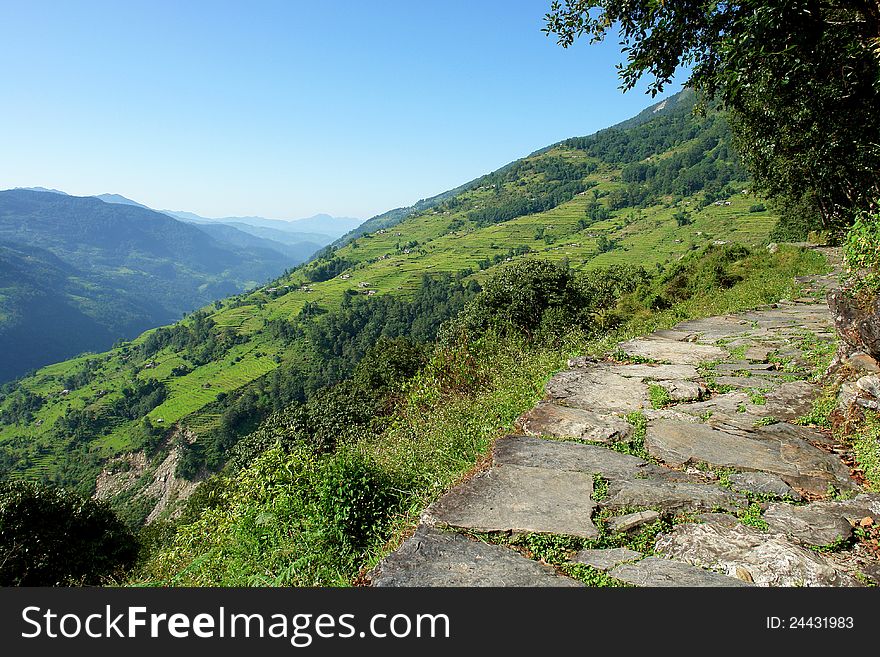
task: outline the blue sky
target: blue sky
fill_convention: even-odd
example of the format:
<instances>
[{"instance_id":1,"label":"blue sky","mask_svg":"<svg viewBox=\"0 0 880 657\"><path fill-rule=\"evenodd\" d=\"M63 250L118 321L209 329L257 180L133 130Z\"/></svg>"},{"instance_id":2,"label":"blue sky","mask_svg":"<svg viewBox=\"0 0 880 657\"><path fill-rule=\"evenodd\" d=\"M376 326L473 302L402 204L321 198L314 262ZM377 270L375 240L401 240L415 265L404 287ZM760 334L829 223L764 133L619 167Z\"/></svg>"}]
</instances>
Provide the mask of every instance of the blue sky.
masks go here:
<instances>
[{"instance_id":1,"label":"blue sky","mask_svg":"<svg viewBox=\"0 0 880 657\"><path fill-rule=\"evenodd\" d=\"M157 208L192 211L207 217L246 214L293 219L321 212L365 218L449 189L560 139L590 133L635 114L654 100L638 89L622 95L613 65L620 59L616 41L591 47L584 41L565 51L539 30L550 0L334 1L167 2L163 0L111 2L0 1L0 56L3 91L0 101L0 188L44 185L80 195L116 192Z\"/></svg>"}]
</instances>

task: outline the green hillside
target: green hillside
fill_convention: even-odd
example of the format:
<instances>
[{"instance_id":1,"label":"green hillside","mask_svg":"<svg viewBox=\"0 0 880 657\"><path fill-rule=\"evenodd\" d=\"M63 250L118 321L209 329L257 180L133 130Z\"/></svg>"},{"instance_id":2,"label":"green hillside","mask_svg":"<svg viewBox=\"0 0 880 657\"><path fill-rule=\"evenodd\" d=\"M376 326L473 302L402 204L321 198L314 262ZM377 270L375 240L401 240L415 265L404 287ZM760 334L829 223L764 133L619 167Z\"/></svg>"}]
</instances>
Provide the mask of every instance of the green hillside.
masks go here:
<instances>
[{"instance_id":1,"label":"green hillside","mask_svg":"<svg viewBox=\"0 0 880 657\"><path fill-rule=\"evenodd\" d=\"M221 467L234 444L276 410L314 398L325 387L351 376L358 361L381 337L407 336L418 342L432 342L440 323L456 314L490 274L509 263L536 260L566 263L572 272L594 270L612 264L632 264L653 271L687 253L718 242L765 244L776 219L749 190L730 145L724 116L711 111L704 117L693 117L694 97L688 92L654 106L622 127L556 144L450 192L370 220L308 264L263 288L214 303L173 326L152 330L112 350L51 365L3 389L0 419L0 467L6 476L54 480L91 492L102 464L115 455L142 448L163 455L170 445L162 439L174 424L189 429L196 438L194 445L183 445L182 474L190 476Z\"/></svg>"},{"instance_id":2,"label":"green hillside","mask_svg":"<svg viewBox=\"0 0 880 657\"><path fill-rule=\"evenodd\" d=\"M307 258L319 245L310 245L284 253L265 246L258 238L227 228L245 239L237 242L225 234L212 237L203 230L131 202L125 204L30 190L0 191L0 298L0 381L7 381L34 368L90 350L103 351L118 339L134 337L148 328L171 321L215 299L257 286Z\"/></svg>"}]
</instances>

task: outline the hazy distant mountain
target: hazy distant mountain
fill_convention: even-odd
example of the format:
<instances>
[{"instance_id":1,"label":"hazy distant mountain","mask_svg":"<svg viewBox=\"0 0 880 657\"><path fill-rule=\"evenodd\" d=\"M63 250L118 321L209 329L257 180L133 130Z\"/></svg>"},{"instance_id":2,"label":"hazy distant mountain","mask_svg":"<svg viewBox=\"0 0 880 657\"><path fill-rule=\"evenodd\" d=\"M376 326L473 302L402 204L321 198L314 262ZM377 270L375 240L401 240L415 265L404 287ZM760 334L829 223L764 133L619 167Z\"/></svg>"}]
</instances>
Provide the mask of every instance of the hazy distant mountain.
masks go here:
<instances>
[{"instance_id":1,"label":"hazy distant mountain","mask_svg":"<svg viewBox=\"0 0 880 657\"><path fill-rule=\"evenodd\" d=\"M238 247L265 249L269 249L285 256L290 259L291 266L302 263L328 242L327 236L295 233L287 233L253 227L255 231L265 231L278 234L281 239L274 239L273 236L264 237L255 232L248 231L246 224L207 223L191 224L219 241Z\"/></svg>"},{"instance_id":2,"label":"hazy distant mountain","mask_svg":"<svg viewBox=\"0 0 880 657\"><path fill-rule=\"evenodd\" d=\"M142 204L117 194L111 194L107 193L105 194L95 195L94 198L97 198L105 202L110 203L129 205L150 209L148 206Z\"/></svg>"},{"instance_id":3,"label":"hazy distant mountain","mask_svg":"<svg viewBox=\"0 0 880 657\"><path fill-rule=\"evenodd\" d=\"M203 217L190 212L162 210L162 212L181 219L195 223L221 223L235 225L243 224L250 227L270 229L290 233L302 233L324 235L331 238L328 242L350 231L362 223L361 219L345 217L334 217L325 213L302 219L288 220L269 219L257 216L210 218Z\"/></svg>"},{"instance_id":4,"label":"hazy distant mountain","mask_svg":"<svg viewBox=\"0 0 880 657\"><path fill-rule=\"evenodd\" d=\"M41 187L17 187L16 190L31 191L37 192L52 193L64 195L67 195L67 193L60 190L53 189Z\"/></svg>"},{"instance_id":5,"label":"hazy distant mountain","mask_svg":"<svg viewBox=\"0 0 880 657\"><path fill-rule=\"evenodd\" d=\"M306 258L300 254L284 254L233 228L219 230L241 235L238 245L211 235L195 226L135 204L108 203L96 198L22 190L0 191L0 296L0 353L16 353L16 358L0 358L0 381L17 376L29 369L87 350L108 348L116 338L131 337L146 329L176 320L183 314L217 299L258 285Z\"/></svg>"},{"instance_id":6,"label":"hazy distant mountain","mask_svg":"<svg viewBox=\"0 0 880 657\"><path fill-rule=\"evenodd\" d=\"M362 224L364 220L356 218L342 217L335 217L325 214L318 214L312 217L289 221L293 229L299 231L327 233L334 237L340 236Z\"/></svg>"},{"instance_id":7,"label":"hazy distant mountain","mask_svg":"<svg viewBox=\"0 0 880 657\"><path fill-rule=\"evenodd\" d=\"M291 222L254 217L232 217L224 219L208 219L192 213L180 211L160 211L164 214L194 225L217 240L235 247L258 248L268 249L281 254L290 259L290 266L294 266L306 260L318 250L334 239L333 234L303 232L286 230ZM94 196L108 203L116 203L147 208L149 207L117 194L103 194ZM333 220L328 215L321 215Z\"/></svg>"}]
</instances>

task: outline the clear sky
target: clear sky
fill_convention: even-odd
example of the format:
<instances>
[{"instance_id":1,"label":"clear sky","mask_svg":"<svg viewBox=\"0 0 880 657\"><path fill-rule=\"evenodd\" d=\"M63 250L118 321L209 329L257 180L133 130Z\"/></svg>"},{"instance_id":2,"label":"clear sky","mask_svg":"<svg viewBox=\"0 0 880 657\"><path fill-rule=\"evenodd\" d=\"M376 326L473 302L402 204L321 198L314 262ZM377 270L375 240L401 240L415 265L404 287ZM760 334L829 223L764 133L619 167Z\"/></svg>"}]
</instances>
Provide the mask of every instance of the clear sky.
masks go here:
<instances>
[{"instance_id":1,"label":"clear sky","mask_svg":"<svg viewBox=\"0 0 880 657\"><path fill-rule=\"evenodd\" d=\"M293 219L321 212L364 218L445 191L562 138L588 134L633 115L654 101L640 89L622 95L613 65L620 59L616 41L591 47L584 41L565 51L540 31L550 0L378 0L209 2L150 0L76 1L0 0L0 188L41 185L80 195L116 192L158 209L187 210L206 216L251 215Z\"/></svg>"}]
</instances>

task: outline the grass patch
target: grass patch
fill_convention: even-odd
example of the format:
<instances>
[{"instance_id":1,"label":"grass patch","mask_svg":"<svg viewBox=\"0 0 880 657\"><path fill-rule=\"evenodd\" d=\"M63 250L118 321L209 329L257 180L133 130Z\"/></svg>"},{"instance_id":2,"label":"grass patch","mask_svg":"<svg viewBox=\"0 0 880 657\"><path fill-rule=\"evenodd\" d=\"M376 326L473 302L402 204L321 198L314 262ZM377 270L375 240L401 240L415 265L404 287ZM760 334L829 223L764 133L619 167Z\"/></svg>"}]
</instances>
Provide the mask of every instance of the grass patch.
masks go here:
<instances>
[{"instance_id":1,"label":"grass patch","mask_svg":"<svg viewBox=\"0 0 880 657\"><path fill-rule=\"evenodd\" d=\"M668 390L663 386L653 383L649 383L649 398L654 409L661 409L671 405L673 401Z\"/></svg>"},{"instance_id":2,"label":"grass patch","mask_svg":"<svg viewBox=\"0 0 880 657\"><path fill-rule=\"evenodd\" d=\"M753 501L749 506L744 509L739 510L737 514L739 520L742 524L757 528L762 531L767 531L769 526L763 517L764 511L759 503Z\"/></svg>"}]
</instances>

